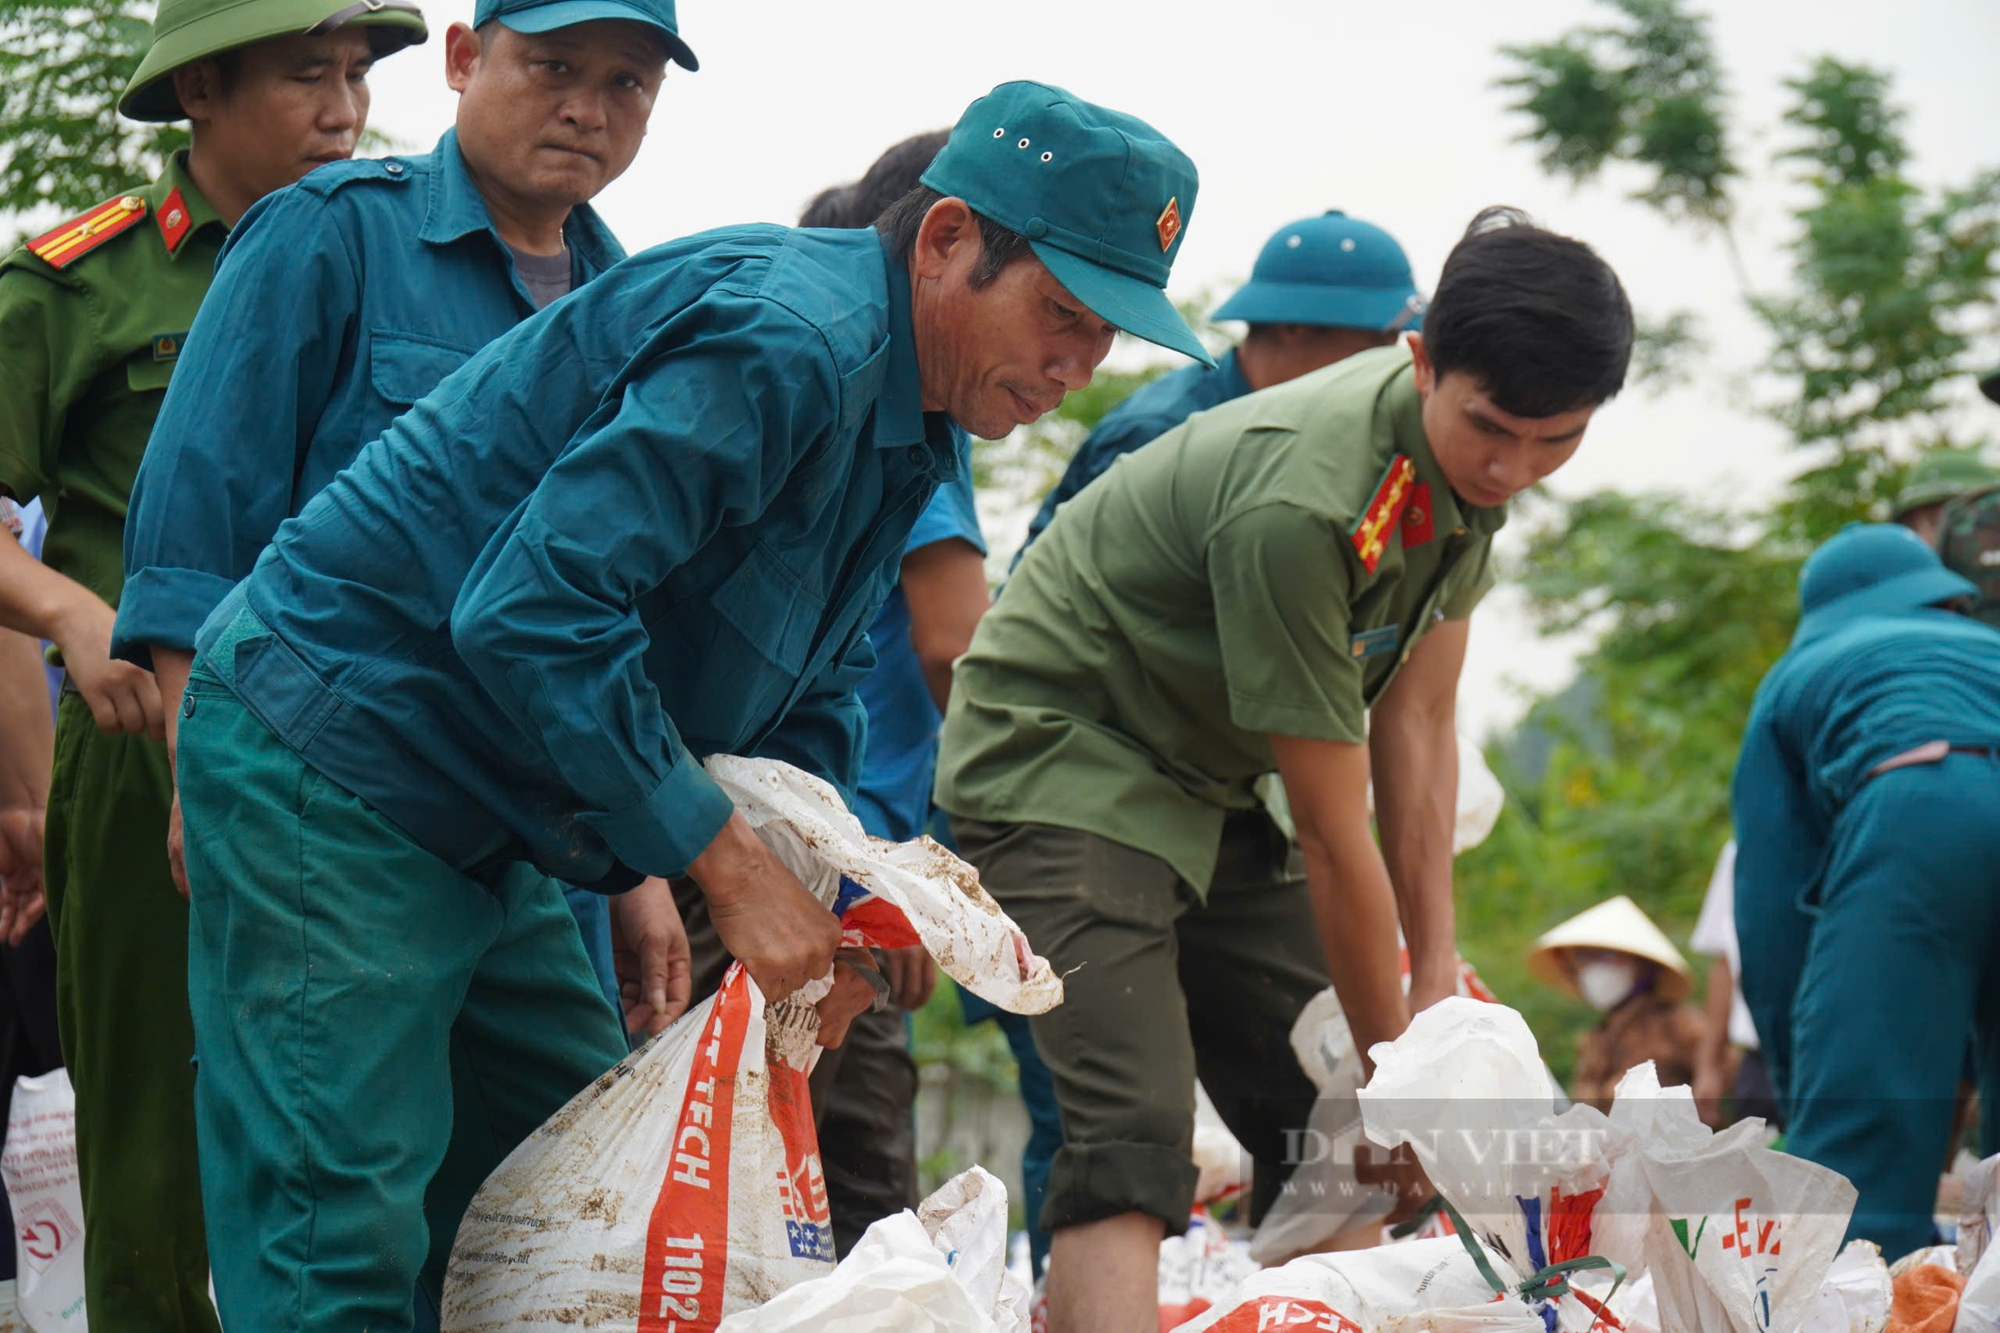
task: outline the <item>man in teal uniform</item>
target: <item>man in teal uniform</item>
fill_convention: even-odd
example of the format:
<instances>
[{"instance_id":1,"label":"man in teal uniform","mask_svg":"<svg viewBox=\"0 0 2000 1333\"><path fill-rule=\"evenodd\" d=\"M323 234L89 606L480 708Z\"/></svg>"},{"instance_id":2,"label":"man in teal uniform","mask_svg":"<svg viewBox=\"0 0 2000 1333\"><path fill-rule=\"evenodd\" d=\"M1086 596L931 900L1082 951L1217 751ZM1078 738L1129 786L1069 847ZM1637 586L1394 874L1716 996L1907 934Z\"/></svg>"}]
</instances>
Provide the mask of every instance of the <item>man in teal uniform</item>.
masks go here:
<instances>
[{"instance_id":1,"label":"man in teal uniform","mask_svg":"<svg viewBox=\"0 0 2000 1333\"><path fill-rule=\"evenodd\" d=\"M222 1319L254 1330L408 1328L409 1284L470 1193L439 1174L455 1141L479 1133L460 1164L490 1166L625 1050L612 1015L590 1022L588 965L549 876L622 893L647 876L693 878L725 945L773 1001L832 971L840 927L767 849L700 762L723 751L785 759L853 794L862 723L852 687L872 661L864 636L916 516L938 483L968 465L962 427L992 436L1036 419L1089 380L1118 328L1199 352L1163 289L1198 187L1192 163L1147 124L1042 85L1019 82L973 103L923 182L868 234L744 226L697 236L640 254L488 345L391 426L295 516L202 626L179 725L204 1194ZM874 992L845 968L819 1010L829 1046Z\"/></svg>"},{"instance_id":2,"label":"man in teal uniform","mask_svg":"<svg viewBox=\"0 0 2000 1333\"><path fill-rule=\"evenodd\" d=\"M1830 540L1806 562L1800 581L1801 618L1790 647L1761 683L1737 763L1732 796L1738 846L1736 914L1743 959L1743 991L1788 1106L1787 1151L1841 1172L1859 1191L1847 1234L1876 1242L1890 1260L1932 1242L1937 1177L1947 1158L1968 1026L1975 1036L1982 1087L1982 1152L2000 1142L2000 842L2000 632L1954 610L1977 591L1908 530L1894 525L1856 525Z\"/></svg>"},{"instance_id":3,"label":"man in teal uniform","mask_svg":"<svg viewBox=\"0 0 2000 1333\"><path fill-rule=\"evenodd\" d=\"M0 491L45 501L51 521L40 565L11 540L0 540L0 626L56 643L71 685L61 702L46 827L45 882L58 959L57 1006L66 1063L75 1088L89 1321L96 1330L214 1330L196 1172L186 975L187 909L175 892L165 847L172 793L158 688L151 673L107 655L121 584L120 545L133 478L190 325L209 290L223 237L259 199L352 152L366 120L371 61L425 37L425 25L411 0L357 6L342 0L166 0L155 17L153 42L118 105L129 119L191 122L191 147L171 158L159 179L64 223L0 261Z\"/></svg>"},{"instance_id":4,"label":"man in teal uniform","mask_svg":"<svg viewBox=\"0 0 2000 1333\"><path fill-rule=\"evenodd\" d=\"M1047 527L1056 510L1124 455L1171 430L1194 413L1295 378L1367 349L1391 344L1403 330L1421 330L1422 306L1406 255L1392 236L1378 227L1332 209L1320 217L1301 219L1280 229L1263 245L1249 281L1211 315L1216 322L1243 320L1248 326L1243 342L1211 366L1186 366L1140 388L1102 419L1073 456L1065 472L1031 521L1023 549Z\"/></svg>"},{"instance_id":5,"label":"man in teal uniform","mask_svg":"<svg viewBox=\"0 0 2000 1333\"><path fill-rule=\"evenodd\" d=\"M586 202L627 169L641 146L670 59L692 70L696 59L678 33L674 0L479 0L472 27L453 23L445 38L447 82L459 93L455 124L426 157L355 161L324 170L248 213L218 267L215 294L195 323L136 483L124 550L127 580L112 652L160 671L169 732L198 627L277 531L370 440L481 346L622 258L625 252ZM570 898L610 1003L617 1004L610 927L603 899L578 889ZM656 884L627 901L659 907L669 895Z\"/></svg>"},{"instance_id":6,"label":"man in teal uniform","mask_svg":"<svg viewBox=\"0 0 2000 1333\"><path fill-rule=\"evenodd\" d=\"M1158 1243L1186 1226L1197 1177L1189 1156L1197 1074L1258 1166L1250 1199L1253 1220L1282 1184L1286 1131L1303 1127L1314 1093L1286 1043L1297 1014L1332 979L1362 1052L1457 987L1450 865L1458 754L1453 709L1470 613L1493 581L1489 547L1510 499L1572 456L1596 407L1622 386L1632 339L1631 311L1614 273L1587 247L1500 209L1480 216L1447 260L1422 333L1198 415L1086 486L1030 548L958 666L943 736L936 798L984 883L1066 980L1066 1003L1032 1022L1037 1048L1053 1072L1064 1133L1040 1219L1052 1233L1048 1295L1051 1333L1132 1333L1156 1326ZM1256 783L1275 768L1284 778L1299 839L1293 849L1257 799ZM1398 918L1409 947L1412 993L1400 985ZM1372 771L1381 844L1371 834L1367 795Z\"/></svg>"}]
</instances>

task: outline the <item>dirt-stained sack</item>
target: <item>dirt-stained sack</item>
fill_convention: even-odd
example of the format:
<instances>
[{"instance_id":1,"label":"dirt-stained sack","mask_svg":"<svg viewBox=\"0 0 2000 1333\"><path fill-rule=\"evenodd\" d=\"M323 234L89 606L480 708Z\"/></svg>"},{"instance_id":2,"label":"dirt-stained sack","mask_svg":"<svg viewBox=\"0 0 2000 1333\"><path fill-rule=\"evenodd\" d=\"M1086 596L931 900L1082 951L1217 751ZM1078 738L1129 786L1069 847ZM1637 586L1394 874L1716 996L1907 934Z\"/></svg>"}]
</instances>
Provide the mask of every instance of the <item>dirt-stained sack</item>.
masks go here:
<instances>
[{"instance_id":1,"label":"dirt-stained sack","mask_svg":"<svg viewBox=\"0 0 2000 1333\"><path fill-rule=\"evenodd\" d=\"M752 1308L834 1267L830 1222L807 1086L817 1027L813 1003L831 978L770 1006L738 964L713 996L593 1083L519 1145L482 1186L460 1224L445 1285L441 1324L446 1333L501 1329L563 1333L581 1326L605 1333L710 1333L728 1314ZM828 785L777 761L717 757L705 765L771 849L816 897L840 915L847 944L900 947L920 942L956 982L1014 1012L1040 1013L1061 1001L1061 983L977 882L976 873L928 838L896 845L869 838Z\"/></svg>"},{"instance_id":2,"label":"dirt-stained sack","mask_svg":"<svg viewBox=\"0 0 2000 1333\"><path fill-rule=\"evenodd\" d=\"M1028 1333L1028 1289L1007 1267L1007 1199L1004 1184L976 1165L947 1181L912 1212L906 1209L876 1222L832 1272L795 1286L762 1307L730 1315L718 1333Z\"/></svg>"}]
</instances>

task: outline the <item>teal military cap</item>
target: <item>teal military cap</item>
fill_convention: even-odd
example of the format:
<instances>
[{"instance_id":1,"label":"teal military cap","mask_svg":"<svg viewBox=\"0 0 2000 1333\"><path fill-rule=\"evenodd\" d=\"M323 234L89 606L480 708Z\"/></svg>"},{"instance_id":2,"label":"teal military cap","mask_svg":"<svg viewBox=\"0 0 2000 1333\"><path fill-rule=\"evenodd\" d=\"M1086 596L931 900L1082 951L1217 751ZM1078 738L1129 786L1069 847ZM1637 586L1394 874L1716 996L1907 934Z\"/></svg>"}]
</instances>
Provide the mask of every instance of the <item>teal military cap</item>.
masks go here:
<instances>
[{"instance_id":1,"label":"teal military cap","mask_svg":"<svg viewBox=\"0 0 2000 1333\"><path fill-rule=\"evenodd\" d=\"M520 33L537 34L595 20L624 20L645 24L659 33L666 44L670 59L691 72L699 68L696 56L678 32L675 0L479 0L474 12L475 27L493 19Z\"/></svg>"},{"instance_id":2,"label":"teal military cap","mask_svg":"<svg viewBox=\"0 0 2000 1333\"><path fill-rule=\"evenodd\" d=\"M1976 586L1945 568L1935 551L1911 530L1898 524L1850 524L1818 548L1806 561L1800 575L1801 635L1814 631L1819 624L1864 615L1907 611L1977 594Z\"/></svg>"},{"instance_id":3,"label":"teal military cap","mask_svg":"<svg viewBox=\"0 0 2000 1333\"><path fill-rule=\"evenodd\" d=\"M1272 235L1258 256L1250 281L1213 313L1216 320L1240 320L1255 324L1282 323L1389 331L1421 328L1423 305L1404 249L1383 229L1333 209L1322 216L1293 222Z\"/></svg>"},{"instance_id":4,"label":"teal military cap","mask_svg":"<svg viewBox=\"0 0 2000 1333\"><path fill-rule=\"evenodd\" d=\"M964 200L976 213L1027 238L1034 253L1063 285L1099 317L1128 333L1213 365L1213 360L1164 292L1167 279L1193 211L1199 181L1194 163L1169 140L1142 120L1089 103L1050 85L1024 81L1002 84L969 107L920 181L935 191Z\"/></svg>"}]
</instances>

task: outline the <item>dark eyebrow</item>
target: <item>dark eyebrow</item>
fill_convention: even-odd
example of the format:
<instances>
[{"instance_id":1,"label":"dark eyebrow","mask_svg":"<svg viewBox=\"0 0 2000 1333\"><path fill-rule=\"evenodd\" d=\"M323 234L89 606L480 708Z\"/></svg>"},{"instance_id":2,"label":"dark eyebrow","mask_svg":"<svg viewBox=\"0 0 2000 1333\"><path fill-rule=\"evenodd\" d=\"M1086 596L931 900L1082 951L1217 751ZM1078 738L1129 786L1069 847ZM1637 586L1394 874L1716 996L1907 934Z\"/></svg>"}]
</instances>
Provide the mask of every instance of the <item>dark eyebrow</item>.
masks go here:
<instances>
[{"instance_id":1,"label":"dark eyebrow","mask_svg":"<svg viewBox=\"0 0 2000 1333\"><path fill-rule=\"evenodd\" d=\"M1488 415L1477 407L1469 405L1465 408L1466 415L1483 426L1491 428L1516 439L1521 439L1520 434L1501 422ZM1572 430L1555 436L1540 437L1537 442L1548 444L1562 444L1578 438L1586 431L1587 422Z\"/></svg>"}]
</instances>

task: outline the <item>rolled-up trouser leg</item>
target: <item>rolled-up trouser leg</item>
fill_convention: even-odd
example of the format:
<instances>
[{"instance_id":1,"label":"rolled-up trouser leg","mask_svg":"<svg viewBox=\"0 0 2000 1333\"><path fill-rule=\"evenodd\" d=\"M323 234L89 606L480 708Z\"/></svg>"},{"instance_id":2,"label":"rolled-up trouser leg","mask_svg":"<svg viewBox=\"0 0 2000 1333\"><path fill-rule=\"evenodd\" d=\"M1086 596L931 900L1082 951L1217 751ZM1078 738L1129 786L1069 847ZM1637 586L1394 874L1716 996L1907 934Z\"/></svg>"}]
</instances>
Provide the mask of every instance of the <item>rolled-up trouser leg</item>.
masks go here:
<instances>
[{"instance_id":1,"label":"rolled-up trouser leg","mask_svg":"<svg viewBox=\"0 0 2000 1333\"><path fill-rule=\"evenodd\" d=\"M78 1165L85 1217L85 1296L91 1327L109 1332L217 1329L210 1303L193 1111L194 1047L187 1001L187 905L173 883L164 844L174 788L164 746L143 736L102 734L80 695L60 701L56 761L47 816L45 876L57 955L57 1013L65 1060L76 1095Z\"/></svg>"},{"instance_id":2,"label":"rolled-up trouser leg","mask_svg":"<svg viewBox=\"0 0 2000 1333\"><path fill-rule=\"evenodd\" d=\"M1305 1127L1314 1092L1288 1048L1289 1027L1311 996L1326 986L1305 888L1282 837L1260 811L1229 820L1208 905L1159 858L1088 833L1035 824L1004 825L955 817L954 830L983 883L1065 980L1065 1003L1030 1020L1037 1050L1051 1073L1064 1139L1052 1167L1040 1222L1050 1231L1134 1211L1158 1218L1172 1235L1186 1229L1198 1173L1190 1160L1196 1069L1223 1083L1217 1106L1259 1160L1259 1192L1274 1195L1286 1172L1284 1129Z\"/></svg>"}]
</instances>

